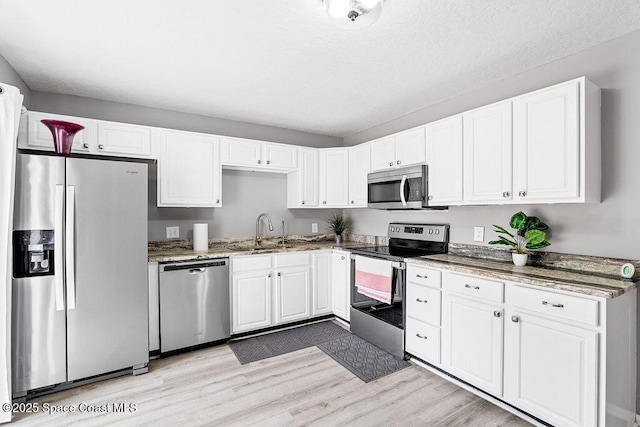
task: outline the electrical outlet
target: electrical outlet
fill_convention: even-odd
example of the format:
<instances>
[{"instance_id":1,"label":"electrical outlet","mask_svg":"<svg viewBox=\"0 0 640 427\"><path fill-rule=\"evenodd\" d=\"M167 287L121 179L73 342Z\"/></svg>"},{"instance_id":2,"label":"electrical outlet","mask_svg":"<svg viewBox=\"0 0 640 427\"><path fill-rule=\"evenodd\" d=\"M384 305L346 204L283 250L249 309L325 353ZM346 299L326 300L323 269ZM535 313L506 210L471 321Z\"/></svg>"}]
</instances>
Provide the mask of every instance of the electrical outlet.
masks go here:
<instances>
[{"instance_id":1,"label":"electrical outlet","mask_svg":"<svg viewBox=\"0 0 640 427\"><path fill-rule=\"evenodd\" d=\"M477 227L474 227L474 241L481 242L485 241L484 240L484 227L479 226L475 226Z\"/></svg>"},{"instance_id":2,"label":"electrical outlet","mask_svg":"<svg viewBox=\"0 0 640 427\"><path fill-rule=\"evenodd\" d=\"M312 223L312 233L317 233L318 231L318 223Z\"/></svg>"},{"instance_id":3,"label":"electrical outlet","mask_svg":"<svg viewBox=\"0 0 640 427\"><path fill-rule=\"evenodd\" d=\"M166 236L168 239L175 238L179 238L179 226L173 226L171 227L166 227Z\"/></svg>"}]
</instances>

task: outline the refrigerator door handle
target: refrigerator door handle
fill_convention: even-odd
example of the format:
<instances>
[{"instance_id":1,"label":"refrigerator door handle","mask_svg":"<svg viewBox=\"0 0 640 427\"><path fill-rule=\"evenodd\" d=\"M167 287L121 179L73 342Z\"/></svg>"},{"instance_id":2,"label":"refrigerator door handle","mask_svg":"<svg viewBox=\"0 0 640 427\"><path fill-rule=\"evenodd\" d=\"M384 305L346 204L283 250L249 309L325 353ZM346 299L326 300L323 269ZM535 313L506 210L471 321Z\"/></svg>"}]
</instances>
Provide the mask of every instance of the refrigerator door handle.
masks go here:
<instances>
[{"instance_id":1,"label":"refrigerator door handle","mask_svg":"<svg viewBox=\"0 0 640 427\"><path fill-rule=\"evenodd\" d=\"M75 186L66 186L66 222L65 245L66 249L65 253L66 273L67 295L67 309L72 310L76 308L75 270L75 199Z\"/></svg>"},{"instance_id":2,"label":"refrigerator door handle","mask_svg":"<svg viewBox=\"0 0 640 427\"><path fill-rule=\"evenodd\" d=\"M55 272L54 276L55 292L56 311L64 311L64 266L62 253L63 249L63 233L64 211L64 185L56 185L55 191L54 220L54 268Z\"/></svg>"}]
</instances>

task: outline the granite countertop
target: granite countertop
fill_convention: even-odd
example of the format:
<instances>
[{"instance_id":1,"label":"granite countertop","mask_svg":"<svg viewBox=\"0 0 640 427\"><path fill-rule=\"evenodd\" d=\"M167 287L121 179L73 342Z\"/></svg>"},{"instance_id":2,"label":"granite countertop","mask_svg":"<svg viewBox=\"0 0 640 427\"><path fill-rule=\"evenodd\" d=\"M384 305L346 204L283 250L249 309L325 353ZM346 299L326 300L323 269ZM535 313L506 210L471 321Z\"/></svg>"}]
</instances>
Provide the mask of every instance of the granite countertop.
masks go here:
<instances>
[{"instance_id":1,"label":"granite countertop","mask_svg":"<svg viewBox=\"0 0 640 427\"><path fill-rule=\"evenodd\" d=\"M325 236L320 236L316 239L310 239L298 236L286 239L284 247L278 240L271 239L265 241L255 250L253 240L243 239L222 239L210 240L208 251L193 251L192 242L187 240L183 241L156 242L149 243L148 262L174 262L200 260L236 256L294 252L328 249L347 249L364 245L362 242L345 242L337 245L333 239L329 240Z\"/></svg>"},{"instance_id":2,"label":"granite countertop","mask_svg":"<svg viewBox=\"0 0 640 427\"><path fill-rule=\"evenodd\" d=\"M633 280L614 276L581 271L547 267L529 266L518 267L509 262L492 260L452 254L441 254L407 259L407 263L448 270L454 272L472 274L500 280L512 281L560 290L584 294L597 297L612 298L619 296L636 288L639 283Z\"/></svg>"}]
</instances>

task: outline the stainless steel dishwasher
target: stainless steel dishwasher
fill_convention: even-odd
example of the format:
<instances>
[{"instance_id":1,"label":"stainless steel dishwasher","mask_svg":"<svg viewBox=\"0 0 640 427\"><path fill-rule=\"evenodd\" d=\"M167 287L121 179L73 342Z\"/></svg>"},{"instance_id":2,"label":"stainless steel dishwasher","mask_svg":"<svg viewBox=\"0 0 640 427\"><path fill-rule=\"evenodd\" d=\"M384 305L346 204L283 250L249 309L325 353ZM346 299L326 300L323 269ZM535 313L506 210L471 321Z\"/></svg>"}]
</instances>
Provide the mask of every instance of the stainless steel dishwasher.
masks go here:
<instances>
[{"instance_id":1,"label":"stainless steel dishwasher","mask_svg":"<svg viewBox=\"0 0 640 427\"><path fill-rule=\"evenodd\" d=\"M160 330L160 351L163 353L225 339L230 337L229 261L225 258L204 261L161 264L159 268Z\"/></svg>"}]
</instances>

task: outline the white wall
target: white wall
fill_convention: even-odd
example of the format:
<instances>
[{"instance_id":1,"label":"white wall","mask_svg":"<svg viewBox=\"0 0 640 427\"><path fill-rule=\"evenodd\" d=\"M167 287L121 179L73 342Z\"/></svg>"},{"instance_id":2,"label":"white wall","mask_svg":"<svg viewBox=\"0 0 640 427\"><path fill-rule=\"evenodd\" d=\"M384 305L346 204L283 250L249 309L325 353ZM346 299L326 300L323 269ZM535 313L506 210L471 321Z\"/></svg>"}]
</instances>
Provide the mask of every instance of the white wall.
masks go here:
<instances>
[{"instance_id":1,"label":"white wall","mask_svg":"<svg viewBox=\"0 0 640 427\"><path fill-rule=\"evenodd\" d=\"M493 240L492 224L506 225L511 215L520 209L529 215L537 215L552 228L549 251L568 253L634 259L640 259L640 228L637 223L640 209L640 180L637 173L640 156L640 31L625 36L505 80L491 84L484 88L450 100L344 139L346 146L369 140L526 92L585 75L602 89L602 203L591 205L539 205L452 207L448 211L392 212L365 210L353 214L355 232L385 235L387 222L394 221L441 222L451 224L451 242L473 244L473 226L486 227L486 240Z\"/></svg>"},{"instance_id":2,"label":"white wall","mask_svg":"<svg viewBox=\"0 0 640 427\"><path fill-rule=\"evenodd\" d=\"M0 56L0 81L13 86L17 87L20 91L24 98L23 105L29 108L31 96L31 90L13 68L5 59L1 54Z\"/></svg>"}]
</instances>

